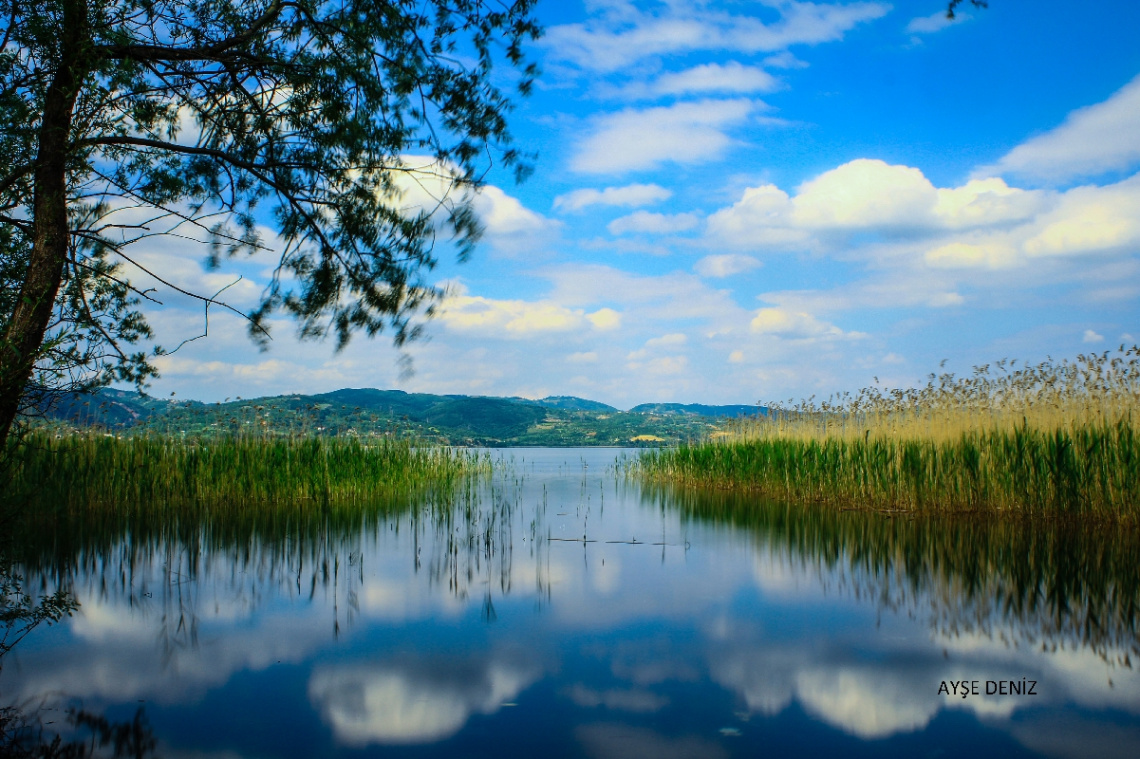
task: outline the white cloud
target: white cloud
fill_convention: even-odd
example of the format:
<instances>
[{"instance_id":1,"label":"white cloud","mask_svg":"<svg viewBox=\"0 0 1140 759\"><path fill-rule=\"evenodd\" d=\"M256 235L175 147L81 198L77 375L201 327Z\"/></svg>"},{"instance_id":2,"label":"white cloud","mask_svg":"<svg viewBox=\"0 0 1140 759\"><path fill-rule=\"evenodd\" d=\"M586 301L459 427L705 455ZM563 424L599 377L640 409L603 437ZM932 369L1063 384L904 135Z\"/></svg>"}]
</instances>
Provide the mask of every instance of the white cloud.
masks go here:
<instances>
[{"instance_id":1,"label":"white cloud","mask_svg":"<svg viewBox=\"0 0 1140 759\"><path fill-rule=\"evenodd\" d=\"M556 197L553 204L555 209L567 211L578 211L593 205L628 207L636 207L648 205L668 199L673 195L672 191L655 184L632 184L619 187L608 187L601 190L589 188L576 190Z\"/></svg>"},{"instance_id":2,"label":"white cloud","mask_svg":"<svg viewBox=\"0 0 1140 759\"><path fill-rule=\"evenodd\" d=\"M613 309L609 308L602 308L592 313L587 314L587 318L596 330L603 331L615 330L621 326L621 314Z\"/></svg>"},{"instance_id":3,"label":"white cloud","mask_svg":"<svg viewBox=\"0 0 1140 759\"><path fill-rule=\"evenodd\" d=\"M933 308L942 308L960 305L965 302L965 298L960 294L956 292L946 292L935 294L928 299L927 305Z\"/></svg>"},{"instance_id":4,"label":"white cloud","mask_svg":"<svg viewBox=\"0 0 1140 759\"><path fill-rule=\"evenodd\" d=\"M484 240L495 247L504 250L530 249L549 240L552 234L558 230L560 223L527 208L516 198L494 185L486 185L473 195L470 187L458 182L456 169L427 156L404 156L402 160L403 170L396 177L396 195L393 200L405 214L448 212L460 203L470 201L484 229Z\"/></svg>"},{"instance_id":5,"label":"white cloud","mask_svg":"<svg viewBox=\"0 0 1140 759\"><path fill-rule=\"evenodd\" d=\"M496 186L485 186L475 199L475 209L484 225L487 237L502 238L545 234L558 226L556 222L524 207L518 199L507 194Z\"/></svg>"},{"instance_id":6,"label":"white cloud","mask_svg":"<svg viewBox=\"0 0 1140 759\"><path fill-rule=\"evenodd\" d=\"M781 82L762 68L753 66L745 66L734 60L725 64L709 63L681 71L664 74L650 85L649 92L659 95L676 95L713 92L746 94L756 92L768 93L779 89Z\"/></svg>"},{"instance_id":7,"label":"white cloud","mask_svg":"<svg viewBox=\"0 0 1140 759\"><path fill-rule=\"evenodd\" d=\"M712 278L722 278L745 272L761 266L761 262L751 256L736 254L714 254L702 258L695 264L694 269L702 276Z\"/></svg>"},{"instance_id":8,"label":"white cloud","mask_svg":"<svg viewBox=\"0 0 1140 759\"><path fill-rule=\"evenodd\" d=\"M958 187L936 188L918 169L871 159L856 159L803 183L792 197L774 185L747 188L737 203L710 214L707 224L707 244L749 251L793 251L839 255L847 259L874 262L877 266L902 271L921 261L928 277L930 269L962 272L1025 268L1033 258L1126 253L1140 244L1140 220L1134 212L1140 205L1140 174L1108 186L1080 186L1062 192L1013 188L1000 178L973 179ZM950 286L931 294L929 286L912 281L909 289L930 293L929 305L940 306L961 304L964 298ZM1071 279L1072 271L1057 267L1037 271L1038 276ZM711 273L716 258L700 262L702 275Z\"/></svg>"},{"instance_id":9,"label":"white cloud","mask_svg":"<svg viewBox=\"0 0 1140 759\"><path fill-rule=\"evenodd\" d=\"M801 185L793 202L793 219L800 225L811 227L831 227L864 228L876 226L909 226L929 214L937 199L935 188L917 168L889 164L877 159L857 159L825 173Z\"/></svg>"},{"instance_id":10,"label":"white cloud","mask_svg":"<svg viewBox=\"0 0 1140 759\"><path fill-rule=\"evenodd\" d=\"M284 381L309 383L314 385L341 386L346 380L345 375L336 368L313 366L301 363L274 358L252 363L215 360L200 361L178 355L166 355L155 359L154 364L163 377L197 378L198 383L207 380L213 384L223 384L230 383L260 391L279 386Z\"/></svg>"},{"instance_id":11,"label":"white cloud","mask_svg":"<svg viewBox=\"0 0 1140 759\"><path fill-rule=\"evenodd\" d=\"M568 363L596 363L598 360L598 354L592 350L588 352L576 352L569 355L566 359Z\"/></svg>"},{"instance_id":12,"label":"white cloud","mask_svg":"<svg viewBox=\"0 0 1140 759\"><path fill-rule=\"evenodd\" d=\"M716 241L750 249L825 248L828 238L819 236L821 231L879 231L893 234L899 231L941 233L947 230L1006 226L1031 219L1048 207L1046 193L1012 188L999 178L975 179L955 188L936 188L917 168L888 164L880 160L860 158L834 168L802 184L793 198L774 185L747 188L738 202L709 216L708 231Z\"/></svg>"},{"instance_id":13,"label":"white cloud","mask_svg":"<svg viewBox=\"0 0 1140 759\"><path fill-rule=\"evenodd\" d=\"M523 337L537 334L579 331L591 327L597 330L609 330L620 326L620 314L612 309L604 308L589 314L582 309L571 309L549 300L534 301L493 299L481 296L470 296L461 291L444 299L437 319L450 330L479 333L489 337Z\"/></svg>"},{"instance_id":14,"label":"white cloud","mask_svg":"<svg viewBox=\"0 0 1140 759\"><path fill-rule=\"evenodd\" d=\"M1120 248L1140 242L1140 221L1136 215L1136 209L1140 204L1140 174L1122 182L1105 187L1078 187L1066 192L1053 210L1041 218L1037 233L1024 242L1025 252L1030 256L1068 255Z\"/></svg>"},{"instance_id":15,"label":"white cloud","mask_svg":"<svg viewBox=\"0 0 1140 759\"><path fill-rule=\"evenodd\" d=\"M739 350L733 350L730 354L728 359L729 363L742 363L744 360L744 355L743 351Z\"/></svg>"},{"instance_id":16,"label":"white cloud","mask_svg":"<svg viewBox=\"0 0 1140 759\"><path fill-rule=\"evenodd\" d=\"M629 353L626 359L630 361L641 361L664 350L674 350L688 343L688 337L682 333L671 333L662 336L646 340L643 348ZM670 362L680 357L669 357ZM670 365L677 366L675 363ZM638 364L634 366L642 366Z\"/></svg>"},{"instance_id":17,"label":"white cloud","mask_svg":"<svg viewBox=\"0 0 1140 759\"><path fill-rule=\"evenodd\" d=\"M765 185L760 187L746 188L740 201L730 207L716 212L709 217L708 230L713 238L721 242L752 249L781 248L802 245L809 241L809 233L805 230L794 228L790 217L792 205L788 195L774 185Z\"/></svg>"},{"instance_id":18,"label":"white cloud","mask_svg":"<svg viewBox=\"0 0 1140 759\"><path fill-rule=\"evenodd\" d=\"M658 375L678 375L683 373L688 369L689 361L686 356L667 356L651 360L644 365L634 364L628 366L635 371L643 371L649 374Z\"/></svg>"},{"instance_id":19,"label":"white cloud","mask_svg":"<svg viewBox=\"0 0 1140 759\"><path fill-rule=\"evenodd\" d=\"M963 13L956 13L954 19L948 18L945 8L930 15L913 18L908 24L905 31L912 34L926 34L941 31L951 26L959 24L969 19L971 15Z\"/></svg>"},{"instance_id":20,"label":"white cloud","mask_svg":"<svg viewBox=\"0 0 1140 759\"><path fill-rule=\"evenodd\" d=\"M745 121L757 106L747 98L676 103L672 106L643 109L628 109L602 116L595 121L593 129L578 145L576 154L569 162L573 170L586 173L614 173L652 168L666 161L682 164L695 163L720 157L733 142L726 130Z\"/></svg>"},{"instance_id":21,"label":"white cloud","mask_svg":"<svg viewBox=\"0 0 1140 759\"><path fill-rule=\"evenodd\" d=\"M888 12L889 5L867 2L838 5L791 2L782 2L774 6L781 18L768 25L753 15L737 15L708 9L701 4L671 3L663 13L643 12L627 4L618 12L603 14L585 23L558 25L548 29L544 42L552 59L569 62L587 70L616 71L645 58L705 50L752 53L783 51L795 44L815 44L842 39L844 33L861 23L879 18Z\"/></svg>"},{"instance_id":22,"label":"white cloud","mask_svg":"<svg viewBox=\"0 0 1140 759\"><path fill-rule=\"evenodd\" d=\"M807 68L809 64L799 59L789 51L783 51L766 58L762 61L763 65L770 68L793 69Z\"/></svg>"},{"instance_id":23,"label":"white cloud","mask_svg":"<svg viewBox=\"0 0 1140 759\"><path fill-rule=\"evenodd\" d=\"M550 298L558 302L586 307L605 302L620 304L624 314L636 310L639 323L670 323L680 319L705 319L717 322L735 322L744 311L737 307L727 291L712 289L698 277L680 271L658 276L644 276L601 265L572 265L547 269L541 273L555 286Z\"/></svg>"},{"instance_id":24,"label":"white cloud","mask_svg":"<svg viewBox=\"0 0 1140 759\"><path fill-rule=\"evenodd\" d=\"M861 333L845 333L833 324L820 320L808 313L779 307L760 308L750 323L751 330L756 333L795 339L855 337L862 337Z\"/></svg>"},{"instance_id":25,"label":"white cloud","mask_svg":"<svg viewBox=\"0 0 1140 759\"><path fill-rule=\"evenodd\" d=\"M976 244L964 242L949 243L928 251L923 257L927 265L933 268L951 269L968 268L985 268L994 269L1011 267L1018 262L1016 249L1007 244L999 241Z\"/></svg>"},{"instance_id":26,"label":"white cloud","mask_svg":"<svg viewBox=\"0 0 1140 759\"><path fill-rule=\"evenodd\" d=\"M687 344L687 336L682 333L672 333L656 338L651 338L645 342L647 347L674 347Z\"/></svg>"},{"instance_id":27,"label":"white cloud","mask_svg":"<svg viewBox=\"0 0 1140 759\"><path fill-rule=\"evenodd\" d=\"M1014 148L993 166L979 169L981 175L1010 174L1047 182L1060 183L1113 171L1130 169L1140 163L1140 74L1105 101L1073 111L1061 125Z\"/></svg>"},{"instance_id":28,"label":"white cloud","mask_svg":"<svg viewBox=\"0 0 1140 759\"><path fill-rule=\"evenodd\" d=\"M936 220L945 226L957 228L1001 224L1029 219L1044 207L1045 194L1039 191L1029 191L1010 187L1000 178L972 179L962 186L955 188L938 188L933 212Z\"/></svg>"},{"instance_id":29,"label":"white cloud","mask_svg":"<svg viewBox=\"0 0 1140 759\"><path fill-rule=\"evenodd\" d=\"M618 218L608 224L607 228L612 234L619 235L632 233L651 234L668 234L686 231L693 229L700 223L699 217L693 213L683 213L667 215L642 211L637 211L632 214Z\"/></svg>"},{"instance_id":30,"label":"white cloud","mask_svg":"<svg viewBox=\"0 0 1140 759\"><path fill-rule=\"evenodd\" d=\"M1104 336L1090 329L1088 329L1083 332L1082 342L1088 344L1104 342Z\"/></svg>"}]
</instances>

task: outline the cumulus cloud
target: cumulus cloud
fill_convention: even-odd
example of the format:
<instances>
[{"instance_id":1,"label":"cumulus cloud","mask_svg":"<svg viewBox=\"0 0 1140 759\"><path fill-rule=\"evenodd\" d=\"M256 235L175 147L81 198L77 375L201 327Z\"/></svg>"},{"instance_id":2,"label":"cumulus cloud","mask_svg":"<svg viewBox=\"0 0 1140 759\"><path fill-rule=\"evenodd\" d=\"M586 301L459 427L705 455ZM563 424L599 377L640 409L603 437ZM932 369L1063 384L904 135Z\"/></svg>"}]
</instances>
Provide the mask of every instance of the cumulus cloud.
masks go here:
<instances>
[{"instance_id":1,"label":"cumulus cloud","mask_svg":"<svg viewBox=\"0 0 1140 759\"><path fill-rule=\"evenodd\" d=\"M769 24L753 15L734 14L710 9L702 4L670 3L662 13L646 12L628 5L600 15L585 23L557 25L548 29L544 42L552 59L573 64L583 69L598 71L616 71L646 58L705 50L748 53L779 52L797 44L817 44L841 39L845 33L859 24L879 18L889 12L889 4L860 2L843 5L820 4L792 1L773 6L780 18Z\"/></svg>"},{"instance_id":2,"label":"cumulus cloud","mask_svg":"<svg viewBox=\"0 0 1140 759\"><path fill-rule=\"evenodd\" d=\"M1048 256L1078 254L1119 248L1140 243L1140 221L1136 216L1136 209L1140 203L1140 174L1122 182L1105 187L1079 187L1066 192L1052 211L1042 217L1039 230L1023 244L1028 256Z\"/></svg>"},{"instance_id":3,"label":"cumulus cloud","mask_svg":"<svg viewBox=\"0 0 1140 759\"><path fill-rule=\"evenodd\" d=\"M827 172L801 185L793 202L792 219L801 226L859 228L908 225L929 213L937 198L934 187L919 170L911 167L888 164L880 160L857 159Z\"/></svg>"},{"instance_id":4,"label":"cumulus cloud","mask_svg":"<svg viewBox=\"0 0 1140 759\"><path fill-rule=\"evenodd\" d=\"M814 233L821 230L946 230L1001 225L1027 220L1045 206L1045 196L1040 192L1011 188L1001 179L972 180L957 188L937 188L916 168L866 158L853 160L801 184L793 198L774 185L747 188L738 203L714 213L709 219L709 233L730 243L750 247L813 247Z\"/></svg>"},{"instance_id":5,"label":"cumulus cloud","mask_svg":"<svg viewBox=\"0 0 1140 759\"><path fill-rule=\"evenodd\" d=\"M1020 144L993 165L979 169L979 175L1010 174L1044 182L1060 183L1113 171L1126 170L1140 163L1140 74L1105 101L1073 111L1060 126Z\"/></svg>"},{"instance_id":6,"label":"cumulus cloud","mask_svg":"<svg viewBox=\"0 0 1140 759\"><path fill-rule=\"evenodd\" d=\"M727 133L729 129L742 123L753 113L757 106L749 99L705 100L644 109L631 108L597 118L590 132L578 145L570 166L575 171L586 173L615 173L653 168L667 161L683 164L696 163L720 157L733 142Z\"/></svg>"},{"instance_id":7,"label":"cumulus cloud","mask_svg":"<svg viewBox=\"0 0 1140 759\"><path fill-rule=\"evenodd\" d=\"M632 214L618 218L608 224L607 228L612 234L619 235L632 233L649 234L668 234L686 231L693 229L699 225L700 219L696 213L683 213L667 215L642 211L637 211Z\"/></svg>"},{"instance_id":8,"label":"cumulus cloud","mask_svg":"<svg viewBox=\"0 0 1140 759\"><path fill-rule=\"evenodd\" d=\"M1009 187L1001 178L971 179L965 185L955 188L938 188L933 212L936 222L950 228L960 228L1010 223L1029 219L1043 208L1046 197L1042 192Z\"/></svg>"},{"instance_id":9,"label":"cumulus cloud","mask_svg":"<svg viewBox=\"0 0 1140 759\"><path fill-rule=\"evenodd\" d=\"M790 217L791 203L789 196L773 184L745 189L740 200L732 206L716 212L709 217L708 228L710 235L718 241L732 245L754 249L773 248L779 249L803 245L809 241L810 235L806 230L794 227Z\"/></svg>"},{"instance_id":10,"label":"cumulus cloud","mask_svg":"<svg viewBox=\"0 0 1140 759\"><path fill-rule=\"evenodd\" d=\"M700 259L694 266L695 271L703 277L714 278L722 278L745 272L760 267L761 263L755 257L738 254L713 254Z\"/></svg>"},{"instance_id":11,"label":"cumulus cloud","mask_svg":"<svg viewBox=\"0 0 1140 759\"><path fill-rule=\"evenodd\" d=\"M636 207L653 204L670 198L673 192L656 184L631 184L619 187L608 187L601 190L590 188L580 189L556 197L553 204L555 209L566 211L578 211L594 205L626 207Z\"/></svg>"},{"instance_id":12,"label":"cumulus cloud","mask_svg":"<svg viewBox=\"0 0 1140 759\"><path fill-rule=\"evenodd\" d=\"M897 269L920 260L929 270L995 270L1025 267L1031 259L1125 252L1140 244L1140 221L1133 210L1140 204L1140 174L1110 185L1076 187L1062 192L1016 188L999 178L973 179L958 187L936 188L917 168L859 158L804 182L792 197L774 185L747 188L737 202L708 216L708 242L748 251L842 253L846 258L874 258ZM938 305L961 303L960 295L953 294ZM701 262L706 274L717 258Z\"/></svg>"}]
</instances>

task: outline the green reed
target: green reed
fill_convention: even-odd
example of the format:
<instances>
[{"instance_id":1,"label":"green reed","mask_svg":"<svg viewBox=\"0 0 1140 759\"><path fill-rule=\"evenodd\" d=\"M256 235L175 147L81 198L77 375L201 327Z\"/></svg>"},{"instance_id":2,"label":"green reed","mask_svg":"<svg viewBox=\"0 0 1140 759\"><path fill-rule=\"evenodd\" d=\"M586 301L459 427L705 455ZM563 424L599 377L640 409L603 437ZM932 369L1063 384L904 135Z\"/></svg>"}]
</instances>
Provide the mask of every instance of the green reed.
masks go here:
<instances>
[{"instance_id":1,"label":"green reed","mask_svg":"<svg viewBox=\"0 0 1140 759\"><path fill-rule=\"evenodd\" d=\"M117 438L97 435L56 437L32 434L8 451L6 501L36 512L82 509L163 516L188 511L224 512L253 505L273 505L276 509L309 508L312 502L337 505L371 502L398 494L450 491L468 474L488 464L473 454L442 448L418 447L407 441L387 439L364 442L354 439L326 439L219 438L187 441L162 437Z\"/></svg>"},{"instance_id":2,"label":"green reed","mask_svg":"<svg viewBox=\"0 0 1140 759\"><path fill-rule=\"evenodd\" d=\"M1135 519L1140 513L1140 437L1134 419L1140 420L1140 349L1133 348L1110 360L1107 355L1082 356L1075 362L1045 363L1010 372L1000 361L1001 374L995 376L984 366L967 379L933 375L925 388L884 392L874 389L816 404L811 401L772 411L769 418L745 422L723 439L644 454L631 468L645 479L726 488L742 488L793 501L918 510L965 509L1077 515Z\"/></svg>"}]
</instances>

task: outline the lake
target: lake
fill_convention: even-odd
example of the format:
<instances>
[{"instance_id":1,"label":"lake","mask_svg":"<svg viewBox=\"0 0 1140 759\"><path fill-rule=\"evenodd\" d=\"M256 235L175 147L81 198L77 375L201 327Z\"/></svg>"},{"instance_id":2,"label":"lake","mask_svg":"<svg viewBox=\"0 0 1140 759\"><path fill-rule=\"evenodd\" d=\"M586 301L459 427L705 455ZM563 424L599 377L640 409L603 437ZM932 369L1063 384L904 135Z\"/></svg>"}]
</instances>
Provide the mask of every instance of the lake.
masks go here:
<instances>
[{"instance_id":1,"label":"lake","mask_svg":"<svg viewBox=\"0 0 1140 759\"><path fill-rule=\"evenodd\" d=\"M614 449L518 449L492 452L501 461L492 480L474 482L448 502L388 505L366 520L320 519L301 525L229 524L123 527L84 524L25 546L20 571L39 593L68 587L81 605L71 619L35 630L2 661L0 697L57 730L69 706L125 723L141 713L162 756L201 758L355 756L757 757L799 754L856 756L1135 756L1140 743L1140 537L1134 532L968 515L937 518L795 507L734 495L640 487L614 471Z\"/></svg>"}]
</instances>

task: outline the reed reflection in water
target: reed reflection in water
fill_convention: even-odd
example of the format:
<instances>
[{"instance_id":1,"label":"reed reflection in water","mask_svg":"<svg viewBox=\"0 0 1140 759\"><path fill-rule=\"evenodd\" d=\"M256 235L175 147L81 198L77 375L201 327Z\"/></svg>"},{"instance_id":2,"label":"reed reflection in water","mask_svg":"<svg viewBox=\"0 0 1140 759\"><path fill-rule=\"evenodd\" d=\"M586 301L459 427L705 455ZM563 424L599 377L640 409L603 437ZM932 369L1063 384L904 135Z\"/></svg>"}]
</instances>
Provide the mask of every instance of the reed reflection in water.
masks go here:
<instances>
[{"instance_id":1,"label":"reed reflection in water","mask_svg":"<svg viewBox=\"0 0 1140 759\"><path fill-rule=\"evenodd\" d=\"M999 517L985 512L927 515L782 503L746 494L649 484L641 493L648 503L679 509L692 519L747 530L760 550L786 556L789 562L823 568L853 595L875 601L889 611L927 612L934 629L944 637L978 633L1010 642L1049 648L1088 648L1115 665L1130 668L1140 649L1140 530L1114 525L1085 524L1072 520Z\"/></svg>"}]
</instances>

